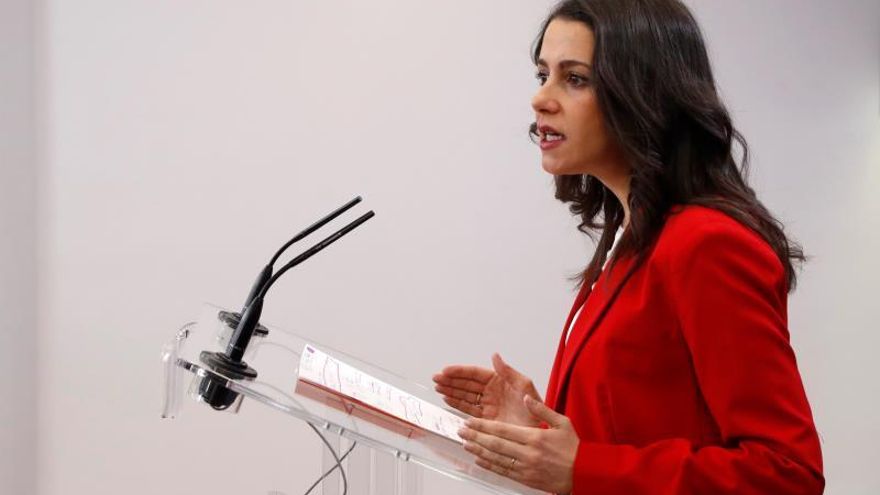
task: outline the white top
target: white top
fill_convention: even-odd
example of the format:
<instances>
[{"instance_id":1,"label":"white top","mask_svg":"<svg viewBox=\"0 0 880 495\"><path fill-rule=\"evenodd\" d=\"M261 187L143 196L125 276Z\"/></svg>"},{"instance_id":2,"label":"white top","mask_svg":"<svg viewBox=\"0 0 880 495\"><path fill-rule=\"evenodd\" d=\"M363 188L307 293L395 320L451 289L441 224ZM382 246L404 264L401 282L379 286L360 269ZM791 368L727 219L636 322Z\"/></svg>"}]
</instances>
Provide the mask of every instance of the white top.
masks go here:
<instances>
[{"instance_id":1,"label":"white top","mask_svg":"<svg viewBox=\"0 0 880 495\"><path fill-rule=\"evenodd\" d=\"M576 323L582 311L586 301L583 301L580 307L577 311L573 318L569 327L566 334L566 345L572 330ZM615 235L613 243L609 251L609 254L613 252L619 241L621 237L624 230L619 228ZM602 270L606 268L611 258L610 255L604 262ZM595 286L596 282L594 282L591 287L591 291Z\"/></svg>"}]
</instances>

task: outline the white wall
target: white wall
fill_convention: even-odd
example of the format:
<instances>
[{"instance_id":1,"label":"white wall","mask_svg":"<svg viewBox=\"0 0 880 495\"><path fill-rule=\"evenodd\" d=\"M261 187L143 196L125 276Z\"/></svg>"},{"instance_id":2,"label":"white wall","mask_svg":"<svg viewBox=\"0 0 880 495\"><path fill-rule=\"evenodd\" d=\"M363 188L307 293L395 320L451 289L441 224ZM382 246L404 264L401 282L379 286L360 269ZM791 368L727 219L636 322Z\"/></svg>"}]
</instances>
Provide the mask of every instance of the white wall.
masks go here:
<instances>
[{"instance_id":1,"label":"white wall","mask_svg":"<svg viewBox=\"0 0 880 495\"><path fill-rule=\"evenodd\" d=\"M0 494L25 494L34 492L36 477L36 341L36 266L36 183L33 92L34 79L33 60L34 19L32 5L26 0L0 0L0 315L0 375L4 383L0 407Z\"/></svg>"},{"instance_id":2,"label":"white wall","mask_svg":"<svg viewBox=\"0 0 880 495\"><path fill-rule=\"evenodd\" d=\"M46 166L40 233L47 259L41 292L39 493L157 493L172 483L171 493L228 493L303 492L317 471L317 442L304 427L257 407L230 418L190 406L178 421L159 420L160 345L207 300L232 307L240 303L259 265L288 234L358 193L378 217L277 285L267 300L266 318L422 380L450 361L483 362L497 349L544 387L558 333L573 295L565 278L584 264L591 250L553 194L524 131L531 117L528 101L534 87L527 51L550 2L276 1L47 1L41 22L46 50L40 57ZM880 481L868 461L880 442L876 423L878 366L868 361L878 343L870 311L877 252L880 173L877 29L880 15L876 1L810 2L796 0L723 2L691 1L709 39L723 92L754 149L756 186L813 256L790 303L793 340L824 443L830 494L877 493ZM237 470L213 463L226 440L260 454ZM199 481L223 468L229 487ZM458 485L430 477L436 493L458 491ZM425 351L404 353L387 342L404 342Z\"/></svg>"}]
</instances>

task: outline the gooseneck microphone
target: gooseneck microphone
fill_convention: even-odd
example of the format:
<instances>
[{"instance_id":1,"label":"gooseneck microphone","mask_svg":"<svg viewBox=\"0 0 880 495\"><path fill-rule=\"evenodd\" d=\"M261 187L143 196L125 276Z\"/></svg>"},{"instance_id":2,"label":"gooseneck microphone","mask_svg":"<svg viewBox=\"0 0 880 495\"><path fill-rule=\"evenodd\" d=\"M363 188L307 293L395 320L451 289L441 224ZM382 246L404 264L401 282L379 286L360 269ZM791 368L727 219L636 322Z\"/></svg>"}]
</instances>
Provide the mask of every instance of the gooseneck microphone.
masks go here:
<instances>
[{"instance_id":1,"label":"gooseneck microphone","mask_svg":"<svg viewBox=\"0 0 880 495\"><path fill-rule=\"evenodd\" d=\"M316 254L356 228L374 216L374 211L369 211L295 257L274 273L274 265L278 258L288 247L311 234L337 217L361 201L362 197L358 196L300 232L279 249L260 273L250 291L240 315L233 313L226 313L227 323L234 323L236 326L224 352L201 351L200 360L212 369L228 378L254 380L257 376L257 371L242 360L249 343L255 333L269 332L259 322L266 292L283 274ZM233 404L238 395L210 375L204 378L199 388L199 395L215 409L222 410Z\"/></svg>"},{"instance_id":2,"label":"gooseneck microphone","mask_svg":"<svg viewBox=\"0 0 880 495\"><path fill-rule=\"evenodd\" d=\"M296 257L286 264L266 282L242 314L241 321L230 339L226 352L229 357L235 360L240 360L244 353L260 317L265 295L268 290L284 273L313 256L343 236L356 228L374 216L374 211L369 211L333 234L318 243Z\"/></svg>"},{"instance_id":3,"label":"gooseneck microphone","mask_svg":"<svg viewBox=\"0 0 880 495\"><path fill-rule=\"evenodd\" d=\"M275 263L278 259L290 246L311 234L339 216L363 200L358 196L311 225L286 242L272 257L269 262L259 274L248 295L243 308L243 312L253 301L273 274L273 268Z\"/></svg>"},{"instance_id":4,"label":"gooseneck microphone","mask_svg":"<svg viewBox=\"0 0 880 495\"><path fill-rule=\"evenodd\" d=\"M362 197L358 196L348 202L306 228L284 244L272 257L269 262L258 275L246 299L241 313L221 311L218 316L224 323L233 328L237 328L242 316L264 286L273 275L274 265L278 259L290 246L311 234L339 216L343 213L362 201ZM258 323L254 330L254 334L263 336L268 335L268 329Z\"/></svg>"}]
</instances>

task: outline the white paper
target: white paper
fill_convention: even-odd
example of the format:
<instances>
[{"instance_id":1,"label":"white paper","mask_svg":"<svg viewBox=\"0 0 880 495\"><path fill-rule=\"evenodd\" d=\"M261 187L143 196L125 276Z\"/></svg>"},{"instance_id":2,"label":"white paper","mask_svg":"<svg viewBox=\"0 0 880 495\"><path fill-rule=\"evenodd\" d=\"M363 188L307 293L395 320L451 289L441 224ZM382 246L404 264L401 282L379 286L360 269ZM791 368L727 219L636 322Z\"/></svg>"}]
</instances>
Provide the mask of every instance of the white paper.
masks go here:
<instances>
[{"instance_id":1,"label":"white paper","mask_svg":"<svg viewBox=\"0 0 880 495\"><path fill-rule=\"evenodd\" d=\"M442 408L381 381L349 365L334 358L307 344L300 358L299 378L316 384L380 410L390 415L460 443L463 442L456 432L464 425L464 419Z\"/></svg>"}]
</instances>

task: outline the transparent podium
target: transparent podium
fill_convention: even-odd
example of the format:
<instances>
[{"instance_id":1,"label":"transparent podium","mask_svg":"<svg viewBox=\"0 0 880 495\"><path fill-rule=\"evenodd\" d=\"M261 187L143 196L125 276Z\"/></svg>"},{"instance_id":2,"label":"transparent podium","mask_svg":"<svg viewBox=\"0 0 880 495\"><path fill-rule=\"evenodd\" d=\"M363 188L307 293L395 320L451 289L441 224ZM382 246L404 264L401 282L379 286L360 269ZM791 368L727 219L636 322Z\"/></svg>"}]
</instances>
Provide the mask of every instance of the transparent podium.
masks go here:
<instances>
[{"instance_id":1,"label":"transparent podium","mask_svg":"<svg viewBox=\"0 0 880 495\"><path fill-rule=\"evenodd\" d=\"M355 441L357 445L342 461L350 495L419 495L423 488L423 469L429 469L460 481L478 486L486 493L532 495L540 492L476 466L471 455L457 442L417 427L386 418L367 407L340 397L311 393L309 389L297 385L300 355L307 344L406 393L445 408L432 390L350 355L276 327L259 327L244 356L244 360L259 372L256 380L232 379L214 370L200 359L201 351L220 351L225 349L235 326L235 314L215 306L204 305L198 321L185 325L164 348L162 356L165 369L165 399L163 418L177 415L183 400L192 399L206 403L204 407L236 412L244 400L259 403L312 425L341 458ZM342 495L343 486L339 470L335 470L312 492L327 495ZM336 458L325 447L313 454L322 456L322 472L314 474L316 479L337 465ZM223 406L217 406L219 395Z\"/></svg>"}]
</instances>

